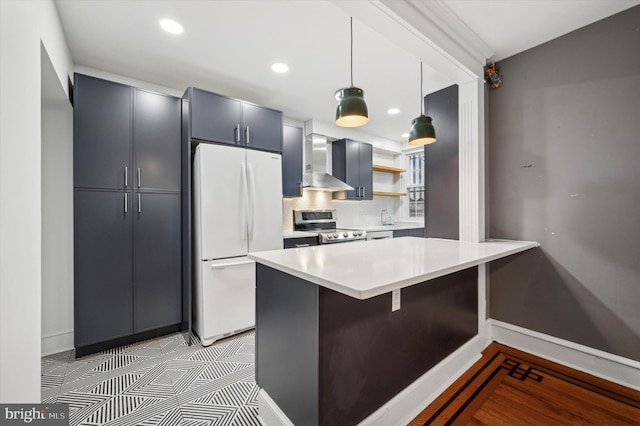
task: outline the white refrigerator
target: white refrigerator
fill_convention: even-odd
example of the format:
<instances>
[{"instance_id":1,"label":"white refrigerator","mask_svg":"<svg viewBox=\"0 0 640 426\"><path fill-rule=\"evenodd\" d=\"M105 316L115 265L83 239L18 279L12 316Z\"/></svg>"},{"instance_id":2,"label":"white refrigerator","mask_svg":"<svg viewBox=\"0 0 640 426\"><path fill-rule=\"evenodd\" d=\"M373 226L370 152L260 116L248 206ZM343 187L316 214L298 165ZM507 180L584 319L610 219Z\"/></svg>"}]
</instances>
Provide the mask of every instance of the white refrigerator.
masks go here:
<instances>
[{"instance_id":1,"label":"white refrigerator","mask_svg":"<svg viewBox=\"0 0 640 426\"><path fill-rule=\"evenodd\" d=\"M283 249L282 230L282 182L281 155L231 146L201 143L196 147L193 172L193 188L194 210L193 231L194 251L193 328L205 347L219 339L255 327L255 263L247 257L247 252L279 249Z\"/></svg>"}]
</instances>

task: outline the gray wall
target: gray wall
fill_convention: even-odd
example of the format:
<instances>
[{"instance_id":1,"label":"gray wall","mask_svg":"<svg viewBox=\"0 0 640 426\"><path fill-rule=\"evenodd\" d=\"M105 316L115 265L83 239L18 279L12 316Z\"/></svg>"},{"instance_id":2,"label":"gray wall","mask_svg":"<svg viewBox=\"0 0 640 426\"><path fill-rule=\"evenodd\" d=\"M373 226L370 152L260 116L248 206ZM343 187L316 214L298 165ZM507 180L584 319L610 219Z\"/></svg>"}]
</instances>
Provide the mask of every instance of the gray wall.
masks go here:
<instances>
[{"instance_id":1,"label":"gray wall","mask_svg":"<svg viewBox=\"0 0 640 426\"><path fill-rule=\"evenodd\" d=\"M539 241L541 248L492 265L490 273L490 317L639 361L640 359L640 5L540 46L507 59L499 64L504 80L503 87L489 92L489 235L494 238L507 238Z\"/></svg>"}]
</instances>

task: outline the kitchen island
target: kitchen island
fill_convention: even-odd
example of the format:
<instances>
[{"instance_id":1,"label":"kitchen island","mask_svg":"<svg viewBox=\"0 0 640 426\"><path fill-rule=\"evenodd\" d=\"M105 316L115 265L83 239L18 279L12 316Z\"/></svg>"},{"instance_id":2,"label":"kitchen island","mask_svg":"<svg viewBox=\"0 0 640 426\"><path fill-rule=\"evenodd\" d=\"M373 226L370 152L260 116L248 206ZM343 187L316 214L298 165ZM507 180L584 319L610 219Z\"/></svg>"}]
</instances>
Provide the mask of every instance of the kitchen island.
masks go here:
<instances>
[{"instance_id":1,"label":"kitchen island","mask_svg":"<svg viewBox=\"0 0 640 426\"><path fill-rule=\"evenodd\" d=\"M475 336L478 332L478 265L539 246L534 242L512 241L490 241L479 243L406 237L400 238L250 253L249 257L256 261L256 380L261 390L260 416L270 425L270 418L282 422L283 415L295 425L355 425L362 421Z\"/></svg>"}]
</instances>

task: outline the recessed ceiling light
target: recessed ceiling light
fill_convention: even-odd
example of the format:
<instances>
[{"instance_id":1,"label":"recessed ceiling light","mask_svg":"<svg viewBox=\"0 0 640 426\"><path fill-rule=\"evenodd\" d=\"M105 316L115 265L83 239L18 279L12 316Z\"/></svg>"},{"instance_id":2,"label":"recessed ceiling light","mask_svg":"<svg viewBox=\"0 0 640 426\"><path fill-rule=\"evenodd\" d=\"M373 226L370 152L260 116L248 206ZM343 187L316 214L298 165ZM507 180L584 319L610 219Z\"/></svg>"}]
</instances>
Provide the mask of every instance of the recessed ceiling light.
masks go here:
<instances>
[{"instance_id":1,"label":"recessed ceiling light","mask_svg":"<svg viewBox=\"0 0 640 426\"><path fill-rule=\"evenodd\" d=\"M277 73L286 73L289 69L288 65L287 65L283 63L274 63L271 68L272 68L273 71Z\"/></svg>"},{"instance_id":2,"label":"recessed ceiling light","mask_svg":"<svg viewBox=\"0 0 640 426\"><path fill-rule=\"evenodd\" d=\"M397 108L392 108L388 110L388 114L393 115L397 114L401 111Z\"/></svg>"},{"instance_id":3,"label":"recessed ceiling light","mask_svg":"<svg viewBox=\"0 0 640 426\"><path fill-rule=\"evenodd\" d=\"M182 25L175 21L170 19L162 19L160 22L160 26L166 31L172 34L180 34L184 32Z\"/></svg>"},{"instance_id":4,"label":"recessed ceiling light","mask_svg":"<svg viewBox=\"0 0 640 426\"><path fill-rule=\"evenodd\" d=\"M409 133L404 133L400 136L404 138L405 138L409 137Z\"/></svg>"}]
</instances>

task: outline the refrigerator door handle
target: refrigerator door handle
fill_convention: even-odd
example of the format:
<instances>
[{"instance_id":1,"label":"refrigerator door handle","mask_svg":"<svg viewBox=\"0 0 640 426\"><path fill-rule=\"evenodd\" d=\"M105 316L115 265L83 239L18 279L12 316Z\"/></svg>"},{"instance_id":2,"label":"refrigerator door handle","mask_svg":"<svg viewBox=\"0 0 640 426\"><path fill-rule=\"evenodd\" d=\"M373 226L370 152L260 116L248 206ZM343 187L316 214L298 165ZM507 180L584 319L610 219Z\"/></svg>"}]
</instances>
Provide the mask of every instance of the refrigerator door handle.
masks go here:
<instances>
[{"instance_id":1,"label":"refrigerator door handle","mask_svg":"<svg viewBox=\"0 0 640 426\"><path fill-rule=\"evenodd\" d=\"M241 261L233 263L229 263L213 264L211 265L211 269L223 269L229 267L233 267L251 264L255 262L252 260L247 260L245 261Z\"/></svg>"},{"instance_id":2,"label":"refrigerator door handle","mask_svg":"<svg viewBox=\"0 0 640 426\"><path fill-rule=\"evenodd\" d=\"M255 188L255 181L254 176L253 165L249 163L248 166L248 172L250 188L249 205L248 225L249 231L249 239L253 240L254 233L255 217L255 199L256 195Z\"/></svg>"},{"instance_id":3,"label":"refrigerator door handle","mask_svg":"<svg viewBox=\"0 0 640 426\"><path fill-rule=\"evenodd\" d=\"M247 228L248 194L247 171L246 163L241 163L242 189L242 208L243 206L242 217L246 218L241 223L241 231L242 239L246 241L248 239Z\"/></svg>"}]
</instances>

